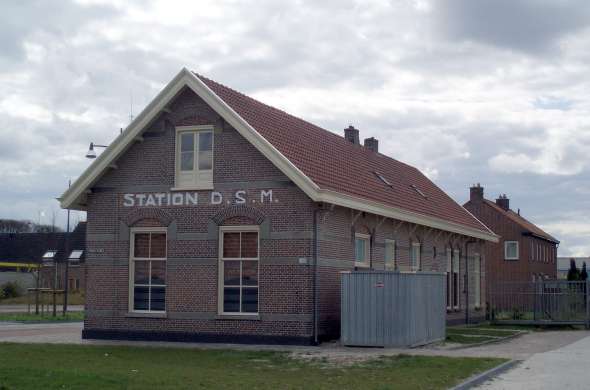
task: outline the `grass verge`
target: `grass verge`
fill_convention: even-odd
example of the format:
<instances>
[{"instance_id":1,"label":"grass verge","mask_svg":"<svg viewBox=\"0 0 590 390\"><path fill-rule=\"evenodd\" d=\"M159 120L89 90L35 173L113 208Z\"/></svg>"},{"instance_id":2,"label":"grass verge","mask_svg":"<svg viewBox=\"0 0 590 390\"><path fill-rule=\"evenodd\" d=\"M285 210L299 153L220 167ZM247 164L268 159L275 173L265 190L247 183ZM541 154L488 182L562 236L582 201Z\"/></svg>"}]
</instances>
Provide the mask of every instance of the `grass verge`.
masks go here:
<instances>
[{"instance_id":1,"label":"grass verge","mask_svg":"<svg viewBox=\"0 0 590 390\"><path fill-rule=\"evenodd\" d=\"M0 321L21 322L26 323L49 322L58 322L79 321L83 321L84 317L84 312L68 312L64 317L62 312L58 311L57 316L53 317L52 314L40 314L38 315L26 313L0 313Z\"/></svg>"},{"instance_id":2,"label":"grass verge","mask_svg":"<svg viewBox=\"0 0 590 390\"><path fill-rule=\"evenodd\" d=\"M484 358L462 358L411 356L388 357L345 366L334 365L324 360L308 361L290 358L286 352L256 351L204 350L144 347L21 344L0 344L0 388L5 389L183 389L239 388L264 389L333 389L352 388L375 389L443 389L455 385L470 376L491 368L506 361L502 359Z\"/></svg>"},{"instance_id":3,"label":"grass verge","mask_svg":"<svg viewBox=\"0 0 590 390\"><path fill-rule=\"evenodd\" d=\"M22 295L22 296L10 298L0 299L0 305L14 305L18 304L25 305L30 301L32 305L34 302L34 296L29 297L26 295ZM74 293L68 294L68 305L84 305L85 301L85 296L83 292ZM42 294L41 297L46 303L52 303L52 298L50 294ZM57 304L61 305L63 302L63 296L59 295L57 297Z\"/></svg>"}]
</instances>

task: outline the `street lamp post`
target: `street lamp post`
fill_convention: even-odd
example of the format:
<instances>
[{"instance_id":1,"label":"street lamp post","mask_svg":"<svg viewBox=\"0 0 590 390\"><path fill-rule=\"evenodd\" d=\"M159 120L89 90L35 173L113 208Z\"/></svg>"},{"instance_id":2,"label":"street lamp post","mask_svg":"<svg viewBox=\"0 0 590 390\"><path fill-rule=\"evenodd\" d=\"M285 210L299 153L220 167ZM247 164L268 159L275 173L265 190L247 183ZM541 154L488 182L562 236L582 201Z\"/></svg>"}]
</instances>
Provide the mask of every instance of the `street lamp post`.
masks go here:
<instances>
[{"instance_id":1,"label":"street lamp post","mask_svg":"<svg viewBox=\"0 0 590 390\"><path fill-rule=\"evenodd\" d=\"M89 146L89 149L86 155L86 158L93 159L97 157L96 153L94 150L95 147L106 148L107 148L108 145L101 145L91 142Z\"/></svg>"}]
</instances>

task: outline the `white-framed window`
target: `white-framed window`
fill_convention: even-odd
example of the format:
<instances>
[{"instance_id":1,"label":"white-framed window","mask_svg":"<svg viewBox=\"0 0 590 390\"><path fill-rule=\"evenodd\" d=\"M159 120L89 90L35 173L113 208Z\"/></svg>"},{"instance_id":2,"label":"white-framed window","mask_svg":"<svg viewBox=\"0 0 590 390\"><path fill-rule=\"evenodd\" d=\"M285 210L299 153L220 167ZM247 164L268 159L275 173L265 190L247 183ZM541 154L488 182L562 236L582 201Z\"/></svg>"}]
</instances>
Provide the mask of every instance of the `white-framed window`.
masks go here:
<instances>
[{"instance_id":1,"label":"white-framed window","mask_svg":"<svg viewBox=\"0 0 590 390\"><path fill-rule=\"evenodd\" d=\"M176 168L175 187L181 189L213 189L213 151L214 131L212 126L181 126L176 128Z\"/></svg>"},{"instance_id":2,"label":"white-framed window","mask_svg":"<svg viewBox=\"0 0 590 390\"><path fill-rule=\"evenodd\" d=\"M505 256L505 260L518 260L519 258L519 245L518 241L505 241L504 246Z\"/></svg>"},{"instance_id":3,"label":"white-framed window","mask_svg":"<svg viewBox=\"0 0 590 390\"><path fill-rule=\"evenodd\" d=\"M384 256L385 268L387 270L395 270L396 268L396 251L395 242L394 240L386 239L385 242L385 258Z\"/></svg>"},{"instance_id":4,"label":"white-framed window","mask_svg":"<svg viewBox=\"0 0 590 390\"><path fill-rule=\"evenodd\" d=\"M479 308L481 304L481 259L480 255L476 253L474 256L474 292L475 308Z\"/></svg>"},{"instance_id":5,"label":"white-framed window","mask_svg":"<svg viewBox=\"0 0 590 390\"><path fill-rule=\"evenodd\" d=\"M544 246L544 262L547 263L549 262L548 259L549 258L548 253L548 247L546 246Z\"/></svg>"},{"instance_id":6,"label":"white-framed window","mask_svg":"<svg viewBox=\"0 0 590 390\"><path fill-rule=\"evenodd\" d=\"M219 314L236 315L257 315L259 306L259 230L258 226L221 226L220 230L219 249L220 256L219 293Z\"/></svg>"},{"instance_id":7,"label":"white-framed window","mask_svg":"<svg viewBox=\"0 0 590 390\"><path fill-rule=\"evenodd\" d=\"M370 267L370 236L366 234L356 233L355 236L355 266L360 267Z\"/></svg>"},{"instance_id":8,"label":"white-framed window","mask_svg":"<svg viewBox=\"0 0 590 390\"><path fill-rule=\"evenodd\" d=\"M446 288L447 286L446 302L447 310L452 309L453 289L453 283L452 260L452 250L447 248L446 255Z\"/></svg>"},{"instance_id":9,"label":"white-framed window","mask_svg":"<svg viewBox=\"0 0 590 390\"><path fill-rule=\"evenodd\" d=\"M459 307L459 294L460 282L459 278L460 262L460 250L453 250L452 273L452 283L453 297L452 295L453 301L453 308L458 309Z\"/></svg>"},{"instance_id":10,"label":"white-framed window","mask_svg":"<svg viewBox=\"0 0 590 390\"><path fill-rule=\"evenodd\" d=\"M413 242L411 246L410 259L410 269L412 272L416 272L421 270L421 244L418 242Z\"/></svg>"},{"instance_id":11,"label":"white-framed window","mask_svg":"<svg viewBox=\"0 0 590 390\"><path fill-rule=\"evenodd\" d=\"M80 279L76 278L70 278L68 281L68 289L71 291L78 291L80 288Z\"/></svg>"},{"instance_id":12,"label":"white-framed window","mask_svg":"<svg viewBox=\"0 0 590 390\"><path fill-rule=\"evenodd\" d=\"M129 307L131 312L165 312L166 282L167 239L166 228L132 228L130 234L130 264L129 281L130 285L129 294Z\"/></svg>"}]
</instances>

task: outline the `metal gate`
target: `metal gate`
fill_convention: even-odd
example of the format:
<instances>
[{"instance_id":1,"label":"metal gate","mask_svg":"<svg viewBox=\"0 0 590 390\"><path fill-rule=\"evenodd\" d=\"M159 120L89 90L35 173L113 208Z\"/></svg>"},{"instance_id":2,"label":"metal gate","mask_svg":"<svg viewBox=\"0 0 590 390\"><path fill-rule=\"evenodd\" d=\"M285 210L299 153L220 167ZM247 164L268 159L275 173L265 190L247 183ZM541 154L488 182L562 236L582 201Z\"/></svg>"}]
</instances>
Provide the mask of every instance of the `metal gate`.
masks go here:
<instances>
[{"instance_id":1,"label":"metal gate","mask_svg":"<svg viewBox=\"0 0 590 390\"><path fill-rule=\"evenodd\" d=\"M534 282L498 282L491 286L489 292L489 314L491 322L517 324L528 324L583 325L590 326L590 281L541 280Z\"/></svg>"}]
</instances>

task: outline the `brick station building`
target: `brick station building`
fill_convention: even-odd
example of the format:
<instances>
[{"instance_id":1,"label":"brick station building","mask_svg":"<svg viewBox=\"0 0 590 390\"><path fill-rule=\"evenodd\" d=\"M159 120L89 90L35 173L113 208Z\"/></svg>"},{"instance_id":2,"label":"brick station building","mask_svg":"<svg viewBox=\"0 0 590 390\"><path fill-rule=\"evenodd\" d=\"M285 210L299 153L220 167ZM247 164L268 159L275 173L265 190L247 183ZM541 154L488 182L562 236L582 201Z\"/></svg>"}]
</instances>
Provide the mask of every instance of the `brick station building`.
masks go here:
<instances>
[{"instance_id":1,"label":"brick station building","mask_svg":"<svg viewBox=\"0 0 590 390\"><path fill-rule=\"evenodd\" d=\"M498 237L416 169L379 153L377 140L369 138L360 146L358 130L348 127L344 138L262 103L184 68L61 197L62 206L87 211L87 300L83 336L87 338L123 338L188 341L211 341L308 344L339 335L340 272L358 268L387 269L411 272L433 271L448 272L449 321L460 321L481 315L481 290L484 286L483 259L478 254L484 240L496 241Z\"/></svg>"}]
</instances>

